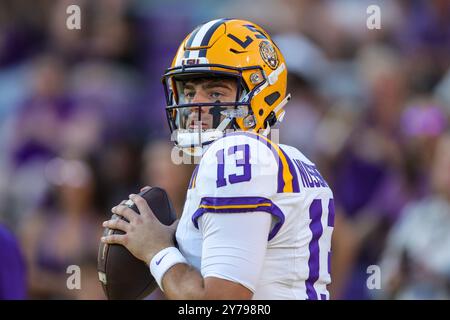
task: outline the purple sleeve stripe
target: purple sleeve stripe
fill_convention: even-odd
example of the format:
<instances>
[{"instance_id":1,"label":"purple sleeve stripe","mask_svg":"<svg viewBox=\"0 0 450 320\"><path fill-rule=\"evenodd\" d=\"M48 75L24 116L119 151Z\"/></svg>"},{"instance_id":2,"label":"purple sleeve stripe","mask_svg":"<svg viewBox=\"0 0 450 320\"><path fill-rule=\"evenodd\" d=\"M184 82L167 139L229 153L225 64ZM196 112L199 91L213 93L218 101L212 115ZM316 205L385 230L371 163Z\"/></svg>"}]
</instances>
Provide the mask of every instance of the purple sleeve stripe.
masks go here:
<instances>
[{"instance_id":1,"label":"purple sleeve stripe","mask_svg":"<svg viewBox=\"0 0 450 320\"><path fill-rule=\"evenodd\" d=\"M268 239L269 241L274 238L284 223L285 217L281 210L269 199L261 197L204 197L201 201L199 207L192 216L192 221L195 227L198 229L198 219L205 213L248 213L260 211L263 211L273 215L277 218L277 222L269 233Z\"/></svg>"},{"instance_id":2,"label":"purple sleeve stripe","mask_svg":"<svg viewBox=\"0 0 450 320\"><path fill-rule=\"evenodd\" d=\"M188 189L191 189L195 187L195 182L199 166L198 164L193 171L192 176L191 176L189 184Z\"/></svg>"},{"instance_id":3,"label":"purple sleeve stripe","mask_svg":"<svg viewBox=\"0 0 450 320\"><path fill-rule=\"evenodd\" d=\"M276 160L278 164L277 193L290 192L284 190L290 189L294 192L300 192L299 187L297 173L291 161L287 156L283 150L278 146L279 149L282 156L286 158L287 165L289 166L285 169L281 160L279 152L274 147L275 144L268 139L258 134L253 132L249 132L239 131L225 134L225 136L231 136L244 135L260 142L270 149ZM284 181L283 172L287 171L292 175L292 180L288 181ZM287 183L287 188L285 187Z\"/></svg>"}]
</instances>

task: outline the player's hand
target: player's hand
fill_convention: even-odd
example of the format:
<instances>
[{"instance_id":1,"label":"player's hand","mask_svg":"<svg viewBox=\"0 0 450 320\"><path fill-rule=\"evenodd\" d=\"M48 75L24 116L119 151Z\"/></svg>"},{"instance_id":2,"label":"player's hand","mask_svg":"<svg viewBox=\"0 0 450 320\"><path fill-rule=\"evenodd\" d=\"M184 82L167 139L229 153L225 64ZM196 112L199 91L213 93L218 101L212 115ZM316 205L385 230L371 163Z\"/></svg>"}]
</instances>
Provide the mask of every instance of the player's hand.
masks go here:
<instances>
[{"instance_id":1,"label":"player's hand","mask_svg":"<svg viewBox=\"0 0 450 320\"><path fill-rule=\"evenodd\" d=\"M125 234L121 235L115 234L102 237L101 241L110 244L120 244L124 246L137 258L149 264L154 255L163 249L174 245L173 241L178 221L177 219L172 225L168 226L164 225L157 219L145 200L140 196L132 193L129 198L135 203L140 213L140 215L127 206L122 203L112 209L112 212L127 219L129 222L119 219L112 219L104 222L102 226L123 231Z\"/></svg>"}]
</instances>

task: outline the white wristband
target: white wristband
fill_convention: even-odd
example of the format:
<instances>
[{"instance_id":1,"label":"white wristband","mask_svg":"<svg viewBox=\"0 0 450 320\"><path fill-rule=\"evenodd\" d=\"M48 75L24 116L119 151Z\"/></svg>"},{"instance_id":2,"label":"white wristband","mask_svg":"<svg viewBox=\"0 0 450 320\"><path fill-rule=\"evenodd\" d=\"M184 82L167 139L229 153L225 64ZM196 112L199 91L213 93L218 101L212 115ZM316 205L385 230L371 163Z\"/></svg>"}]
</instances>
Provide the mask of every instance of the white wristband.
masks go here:
<instances>
[{"instance_id":1,"label":"white wristband","mask_svg":"<svg viewBox=\"0 0 450 320\"><path fill-rule=\"evenodd\" d=\"M150 262L150 269L151 273L158 284L162 291L164 291L162 287L162 279L164 275L170 268L176 264L183 263L187 264L187 260L185 258L181 253L176 247L169 247L160 251L154 256Z\"/></svg>"}]
</instances>

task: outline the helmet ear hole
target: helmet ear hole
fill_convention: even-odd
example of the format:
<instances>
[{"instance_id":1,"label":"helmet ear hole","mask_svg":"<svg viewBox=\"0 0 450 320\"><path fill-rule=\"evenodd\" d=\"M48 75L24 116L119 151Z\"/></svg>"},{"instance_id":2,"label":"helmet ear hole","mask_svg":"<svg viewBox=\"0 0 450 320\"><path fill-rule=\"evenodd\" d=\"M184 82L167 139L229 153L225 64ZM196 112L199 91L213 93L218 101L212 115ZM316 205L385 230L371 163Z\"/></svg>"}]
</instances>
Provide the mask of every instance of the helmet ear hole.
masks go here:
<instances>
[{"instance_id":1,"label":"helmet ear hole","mask_svg":"<svg viewBox=\"0 0 450 320\"><path fill-rule=\"evenodd\" d=\"M277 91L275 91L264 98L264 101L270 106L272 106L279 97L280 99L280 93Z\"/></svg>"}]
</instances>

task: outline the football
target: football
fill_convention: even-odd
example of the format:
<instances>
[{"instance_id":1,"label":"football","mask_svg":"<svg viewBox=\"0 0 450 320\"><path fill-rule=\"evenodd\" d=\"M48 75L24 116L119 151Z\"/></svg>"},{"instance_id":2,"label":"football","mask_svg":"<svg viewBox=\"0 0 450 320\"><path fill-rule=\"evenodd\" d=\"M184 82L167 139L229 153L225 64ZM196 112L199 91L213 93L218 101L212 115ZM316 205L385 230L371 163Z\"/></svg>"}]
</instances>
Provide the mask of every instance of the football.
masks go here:
<instances>
[{"instance_id":1,"label":"football","mask_svg":"<svg viewBox=\"0 0 450 320\"><path fill-rule=\"evenodd\" d=\"M158 287L156 282L151 274L148 266L142 261L133 256L123 245L100 243L98 254L98 262L97 266L99 279L102 285L105 294L108 299L125 299L129 300L141 299L146 297ZM147 202L154 213L161 223L167 225L171 225L177 218L167 194L163 189L157 187L156 186L139 193ZM113 234L123 234L123 231L105 228L104 235ZM138 213L137 206L130 201L125 204ZM112 217L118 217L116 214Z\"/></svg>"}]
</instances>

